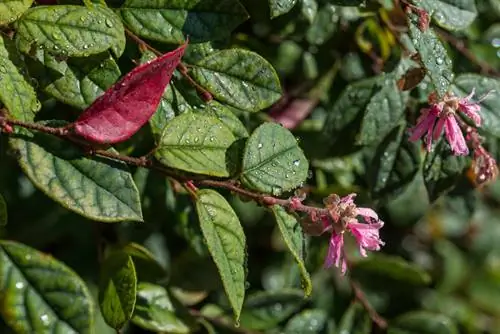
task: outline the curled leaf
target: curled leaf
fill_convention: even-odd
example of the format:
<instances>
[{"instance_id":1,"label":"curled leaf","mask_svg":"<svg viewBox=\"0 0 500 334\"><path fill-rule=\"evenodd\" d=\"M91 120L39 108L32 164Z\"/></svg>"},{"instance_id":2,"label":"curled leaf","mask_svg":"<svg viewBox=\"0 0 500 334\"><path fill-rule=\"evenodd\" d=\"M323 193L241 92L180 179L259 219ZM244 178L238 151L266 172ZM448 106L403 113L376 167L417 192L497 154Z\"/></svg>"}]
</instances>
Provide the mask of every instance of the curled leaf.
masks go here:
<instances>
[{"instance_id":1,"label":"curled leaf","mask_svg":"<svg viewBox=\"0 0 500 334\"><path fill-rule=\"evenodd\" d=\"M105 144L111 144L121 142L128 139L140 129L152 116L156 110L163 94L175 69L179 63L187 45L187 43L173 51L135 68L119 81L111 87L88 108L84 111L72 126L77 135L92 143Z\"/></svg>"}]
</instances>

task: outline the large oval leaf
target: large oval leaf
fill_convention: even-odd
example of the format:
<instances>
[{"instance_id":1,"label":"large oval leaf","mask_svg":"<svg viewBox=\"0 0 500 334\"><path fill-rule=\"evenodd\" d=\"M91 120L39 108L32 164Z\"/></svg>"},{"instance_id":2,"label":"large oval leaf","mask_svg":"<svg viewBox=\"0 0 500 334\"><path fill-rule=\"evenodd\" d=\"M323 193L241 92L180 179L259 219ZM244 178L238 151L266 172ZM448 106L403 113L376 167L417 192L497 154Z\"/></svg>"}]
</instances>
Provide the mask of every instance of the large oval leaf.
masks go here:
<instances>
[{"instance_id":1,"label":"large oval leaf","mask_svg":"<svg viewBox=\"0 0 500 334\"><path fill-rule=\"evenodd\" d=\"M16 139L12 141L14 147L18 152L19 163L24 172L35 185L48 196L65 207L87 218L105 222L116 222L125 220L142 221L142 215L139 194L132 177L124 163L117 162L103 161L98 158L88 158L83 155L82 151L55 137L39 133L20 139Z\"/></svg>"},{"instance_id":2,"label":"large oval leaf","mask_svg":"<svg viewBox=\"0 0 500 334\"><path fill-rule=\"evenodd\" d=\"M186 113L172 119L166 126L158 147L155 153L155 157L163 164L170 167L196 173L225 177L230 175L231 166L227 154L227 150L236 139L229 129L220 122L217 118L200 114Z\"/></svg>"},{"instance_id":3,"label":"large oval leaf","mask_svg":"<svg viewBox=\"0 0 500 334\"><path fill-rule=\"evenodd\" d=\"M27 246L12 241L0 241L0 286L1 296L0 311L5 321L18 333L91 333L93 321L93 310L92 299L83 281L70 269L60 262Z\"/></svg>"},{"instance_id":4,"label":"large oval leaf","mask_svg":"<svg viewBox=\"0 0 500 334\"><path fill-rule=\"evenodd\" d=\"M474 88L476 91L476 95L472 98L476 100L489 92L494 91L484 100L480 104L481 107L480 112L482 124L479 130L486 132L496 137L500 137L500 80L486 77L476 74L462 74L455 79L453 86L453 90L457 96L463 97L468 95Z\"/></svg>"},{"instance_id":5,"label":"large oval leaf","mask_svg":"<svg viewBox=\"0 0 500 334\"><path fill-rule=\"evenodd\" d=\"M0 26L8 24L18 19L22 14L24 12L33 4L33 0L2 0L0 3Z\"/></svg>"},{"instance_id":6,"label":"large oval leaf","mask_svg":"<svg viewBox=\"0 0 500 334\"><path fill-rule=\"evenodd\" d=\"M198 197L196 203L196 208L199 219L202 232L211 255L218 269L227 296L234 311L236 319L239 318L245 295L246 257L246 244L245 235L238 218L229 204L220 194L213 190L205 189L198 192Z\"/></svg>"},{"instance_id":7,"label":"large oval leaf","mask_svg":"<svg viewBox=\"0 0 500 334\"><path fill-rule=\"evenodd\" d=\"M423 0L415 3L416 5L421 6L428 11L437 24L447 29L454 30L466 29L475 19L477 15L477 10L475 4L475 0Z\"/></svg>"},{"instance_id":8,"label":"large oval leaf","mask_svg":"<svg viewBox=\"0 0 500 334\"><path fill-rule=\"evenodd\" d=\"M304 234L300 225L296 218L292 215L286 212L284 208L278 205L273 205L272 211L284 241L295 260L299 268L302 279L302 286L307 297L312 293L312 284L310 276L305 266L304 260L305 254L304 246L305 242L304 238Z\"/></svg>"},{"instance_id":9,"label":"large oval leaf","mask_svg":"<svg viewBox=\"0 0 500 334\"><path fill-rule=\"evenodd\" d=\"M101 312L106 322L112 327L118 330L122 328L125 323L132 318L136 300L137 278L134 264L130 256L124 252L116 251L112 251L101 265L101 270L99 286L99 301Z\"/></svg>"},{"instance_id":10,"label":"large oval leaf","mask_svg":"<svg viewBox=\"0 0 500 334\"><path fill-rule=\"evenodd\" d=\"M53 53L72 57L84 56L104 52L110 48L118 58L123 53L125 45L124 29L120 20L111 9L95 5L91 8L73 5L56 5L54 6L40 6L29 9L17 22L16 42L21 51L27 53L34 47L42 45Z\"/></svg>"},{"instance_id":11,"label":"large oval leaf","mask_svg":"<svg viewBox=\"0 0 500 334\"><path fill-rule=\"evenodd\" d=\"M306 180L309 167L308 161L291 132L277 124L271 123L265 123L258 127L249 138L245 147L241 174L240 178L245 186L260 191L273 194L277 196L284 192L291 190L299 186Z\"/></svg>"},{"instance_id":12,"label":"large oval leaf","mask_svg":"<svg viewBox=\"0 0 500 334\"><path fill-rule=\"evenodd\" d=\"M267 107L275 102L280 98L282 93L279 79L272 65L262 57L255 53L247 50L239 49L228 49L216 52L192 65L192 74L196 81L204 87L219 100L234 107L248 111L258 111Z\"/></svg>"},{"instance_id":13,"label":"large oval leaf","mask_svg":"<svg viewBox=\"0 0 500 334\"><path fill-rule=\"evenodd\" d=\"M270 14L271 18L274 18L287 13L288 12L296 5L297 1L298 0L269 0Z\"/></svg>"},{"instance_id":14,"label":"large oval leaf","mask_svg":"<svg viewBox=\"0 0 500 334\"><path fill-rule=\"evenodd\" d=\"M21 58L13 44L0 33L0 83L2 88L0 90L0 100L7 108L11 117L24 121L33 121L36 112L42 107L37 98L36 92L19 71L22 67L21 62Z\"/></svg>"},{"instance_id":15,"label":"large oval leaf","mask_svg":"<svg viewBox=\"0 0 500 334\"><path fill-rule=\"evenodd\" d=\"M126 0L120 11L124 23L137 34L146 38L163 42L176 44L185 42L185 36L189 36L191 41L199 42L226 38L232 30L247 19L248 15L242 5L236 0L161 0L152 2L147 0Z\"/></svg>"}]
</instances>

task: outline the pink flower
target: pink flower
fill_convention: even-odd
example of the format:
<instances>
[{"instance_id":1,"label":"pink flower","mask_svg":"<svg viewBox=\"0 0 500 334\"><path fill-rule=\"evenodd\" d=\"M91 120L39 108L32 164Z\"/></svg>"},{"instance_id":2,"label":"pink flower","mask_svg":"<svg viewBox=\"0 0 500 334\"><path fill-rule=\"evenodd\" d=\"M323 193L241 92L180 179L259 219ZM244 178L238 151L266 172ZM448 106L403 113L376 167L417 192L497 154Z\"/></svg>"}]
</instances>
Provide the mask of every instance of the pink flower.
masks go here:
<instances>
[{"instance_id":1,"label":"pink flower","mask_svg":"<svg viewBox=\"0 0 500 334\"><path fill-rule=\"evenodd\" d=\"M425 140L428 153L431 151L433 136L433 129L435 125L437 119L440 112L437 105L435 105L430 108L425 108L421 110L421 115L417 121L417 125L411 130L411 135L409 139L411 141L415 141L421 138L426 134L426 138Z\"/></svg>"},{"instance_id":2,"label":"pink flower","mask_svg":"<svg viewBox=\"0 0 500 334\"><path fill-rule=\"evenodd\" d=\"M435 141L441 134L444 127L445 137L449 144L454 155L468 155L469 151L463 134L460 128L456 118L455 114L450 114L446 116L439 119L435 128L433 137Z\"/></svg>"},{"instance_id":3,"label":"pink flower","mask_svg":"<svg viewBox=\"0 0 500 334\"><path fill-rule=\"evenodd\" d=\"M486 98L487 94L481 98L478 102L473 103L469 102L475 93L475 88L474 88L471 93L467 96L458 100L458 110L463 113L469 118L479 127L481 126L481 118L479 114L480 108L480 107L479 103Z\"/></svg>"},{"instance_id":4,"label":"pink flower","mask_svg":"<svg viewBox=\"0 0 500 334\"><path fill-rule=\"evenodd\" d=\"M345 259L344 248L343 250L344 245L343 232L339 233L338 234L334 230L330 239L330 242L327 255L325 259L324 267L329 268L333 265L341 269L342 274L345 274L347 268L347 264Z\"/></svg>"}]
</instances>

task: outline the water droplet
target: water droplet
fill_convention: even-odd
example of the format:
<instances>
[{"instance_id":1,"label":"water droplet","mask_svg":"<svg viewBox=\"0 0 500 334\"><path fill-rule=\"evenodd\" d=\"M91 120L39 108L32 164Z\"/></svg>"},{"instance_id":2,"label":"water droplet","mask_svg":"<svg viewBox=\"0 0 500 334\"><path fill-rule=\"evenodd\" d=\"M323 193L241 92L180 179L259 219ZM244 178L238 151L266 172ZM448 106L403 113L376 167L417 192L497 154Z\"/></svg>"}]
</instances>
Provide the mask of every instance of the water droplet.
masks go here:
<instances>
[{"instance_id":1,"label":"water droplet","mask_svg":"<svg viewBox=\"0 0 500 334\"><path fill-rule=\"evenodd\" d=\"M443 60L443 59L439 57L436 59L436 63L439 65L442 65L444 61Z\"/></svg>"},{"instance_id":2,"label":"water droplet","mask_svg":"<svg viewBox=\"0 0 500 334\"><path fill-rule=\"evenodd\" d=\"M285 174L285 178L288 179L289 178L289 174Z\"/></svg>"},{"instance_id":3,"label":"water droplet","mask_svg":"<svg viewBox=\"0 0 500 334\"><path fill-rule=\"evenodd\" d=\"M109 19L106 19L105 22L106 26L110 28L114 27L113 26L113 22Z\"/></svg>"},{"instance_id":4,"label":"water droplet","mask_svg":"<svg viewBox=\"0 0 500 334\"><path fill-rule=\"evenodd\" d=\"M195 143L198 143L199 139L198 137L195 137L194 140Z\"/></svg>"},{"instance_id":5,"label":"water droplet","mask_svg":"<svg viewBox=\"0 0 500 334\"><path fill-rule=\"evenodd\" d=\"M300 164L300 160L298 159L293 161L293 165L298 167Z\"/></svg>"},{"instance_id":6,"label":"water droplet","mask_svg":"<svg viewBox=\"0 0 500 334\"><path fill-rule=\"evenodd\" d=\"M49 320L49 316L46 314L42 314L40 317L40 319L44 325L48 325L50 321Z\"/></svg>"},{"instance_id":7,"label":"water droplet","mask_svg":"<svg viewBox=\"0 0 500 334\"><path fill-rule=\"evenodd\" d=\"M24 288L24 283L22 282L17 282L15 285L15 286L17 289L21 289Z\"/></svg>"},{"instance_id":8,"label":"water droplet","mask_svg":"<svg viewBox=\"0 0 500 334\"><path fill-rule=\"evenodd\" d=\"M27 261L31 260L31 256L32 255L28 254L26 255L25 256L25 260Z\"/></svg>"},{"instance_id":9,"label":"water droplet","mask_svg":"<svg viewBox=\"0 0 500 334\"><path fill-rule=\"evenodd\" d=\"M0 66L0 72L2 73L6 73L7 72L5 67L4 66Z\"/></svg>"},{"instance_id":10,"label":"water droplet","mask_svg":"<svg viewBox=\"0 0 500 334\"><path fill-rule=\"evenodd\" d=\"M212 142L216 139L213 137L211 137L209 138L210 142Z\"/></svg>"},{"instance_id":11,"label":"water droplet","mask_svg":"<svg viewBox=\"0 0 500 334\"><path fill-rule=\"evenodd\" d=\"M261 144L260 142L257 146L258 149L261 149L263 146L262 142Z\"/></svg>"},{"instance_id":12,"label":"water droplet","mask_svg":"<svg viewBox=\"0 0 500 334\"><path fill-rule=\"evenodd\" d=\"M85 44L83 45L83 49L88 49L89 47L89 45Z\"/></svg>"},{"instance_id":13,"label":"water droplet","mask_svg":"<svg viewBox=\"0 0 500 334\"><path fill-rule=\"evenodd\" d=\"M275 196L279 196L282 192L283 191L281 187L277 186L273 186L275 187L272 187L272 194Z\"/></svg>"}]
</instances>

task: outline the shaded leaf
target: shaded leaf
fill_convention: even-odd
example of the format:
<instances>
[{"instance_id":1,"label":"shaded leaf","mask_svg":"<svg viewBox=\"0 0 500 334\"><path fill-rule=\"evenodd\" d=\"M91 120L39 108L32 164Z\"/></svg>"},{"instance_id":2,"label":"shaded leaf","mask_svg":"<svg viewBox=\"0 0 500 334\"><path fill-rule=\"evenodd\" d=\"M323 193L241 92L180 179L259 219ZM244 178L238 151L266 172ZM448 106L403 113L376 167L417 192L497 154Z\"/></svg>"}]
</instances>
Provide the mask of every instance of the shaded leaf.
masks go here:
<instances>
[{"instance_id":1,"label":"shaded leaf","mask_svg":"<svg viewBox=\"0 0 500 334\"><path fill-rule=\"evenodd\" d=\"M138 244L134 243L129 243L122 248L122 251L126 253L131 256L135 267L137 272L138 280L143 281L150 279L159 279L163 278L167 276L167 271L165 267L161 265L158 259L146 248Z\"/></svg>"},{"instance_id":2,"label":"shaded leaf","mask_svg":"<svg viewBox=\"0 0 500 334\"><path fill-rule=\"evenodd\" d=\"M225 39L238 25L247 20L248 16L243 6L236 0L177 0L173 1L163 0L152 2L145 0L126 0L120 10L123 21L134 33L146 38L162 42L177 44L185 42L185 36L189 36L190 40L194 42L200 42L218 39Z\"/></svg>"},{"instance_id":3,"label":"shaded leaf","mask_svg":"<svg viewBox=\"0 0 500 334\"><path fill-rule=\"evenodd\" d=\"M94 319L92 299L83 281L70 269L65 265L49 256L17 242L9 241L0 241L0 291L2 291L2 301L0 309L3 318L11 328L20 333L44 333L49 332L72 333L91 333Z\"/></svg>"},{"instance_id":4,"label":"shaded leaf","mask_svg":"<svg viewBox=\"0 0 500 334\"><path fill-rule=\"evenodd\" d=\"M475 19L477 15L477 10L475 4L475 0L422 0L415 3L415 4L424 8L432 17L437 24L444 28L451 30L459 30L467 28Z\"/></svg>"},{"instance_id":5,"label":"shaded leaf","mask_svg":"<svg viewBox=\"0 0 500 334\"><path fill-rule=\"evenodd\" d=\"M442 273L439 284L435 289L443 293L448 294L458 289L468 276L469 270L465 256L459 248L449 241L445 239L443 239L436 242L435 248L441 259L443 262Z\"/></svg>"},{"instance_id":6,"label":"shaded leaf","mask_svg":"<svg viewBox=\"0 0 500 334\"><path fill-rule=\"evenodd\" d=\"M131 321L138 326L151 331L171 333L190 333L189 327L176 315L174 306L166 289L161 286L143 282L140 282L137 287L137 301L134 316Z\"/></svg>"},{"instance_id":7,"label":"shaded leaf","mask_svg":"<svg viewBox=\"0 0 500 334\"><path fill-rule=\"evenodd\" d=\"M284 332L290 334L320 333L325 328L328 317L327 313L323 310L319 309L309 309L305 310L291 318L286 324Z\"/></svg>"},{"instance_id":8,"label":"shaded leaf","mask_svg":"<svg viewBox=\"0 0 500 334\"><path fill-rule=\"evenodd\" d=\"M87 109L83 112L73 125L76 134L91 142L108 144L117 143L128 139L134 134L149 120L156 110L166 87L169 83L173 72L179 63L184 52L186 44L175 50L135 68L117 83L110 88Z\"/></svg>"},{"instance_id":9,"label":"shaded leaf","mask_svg":"<svg viewBox=\"0 0 500 334\"><path fill-rule=\"evenodd\" d=\"M391 322L388 329L388 334L433 334L437 333L444 334L459 334L458 329L451 319L443 315L433 313L425 311L415 311L400 316Z\"/></svg>"},{"instance_id":10,"label":"shaded leaf","mask_svg":"<svg viewBox=\"0 0 500 334\"><path fill-rule=\"evenodd\" d=\"M2 0L0 3L0 26L8 24L17 20L32 4L34 0Z\"/></svg>"},{"instance_id":11,"label":"shaded leaf","mask_svg":"<svg viewBox=\"0 0 500 334\"><path fill-rule=\"evenodd\" d=\"M51 6L41 6L32 8L26 11L22 17L16 22L17 26L16 41L19 48L22 52L27 53L34 47L42 45L52 53L71 57L86 56L103 52L111 49L118 58L123 53L125 46L124 28L121 22L111 9L96 5L91 8L73 5L55 5Z\"/></svg>"},{"instance_id":12,"label":"shaded leaf","mask_svg":"<svg viewBox=\"0 0 500 334\"><path fill-rule=\"evenodd\" d=\"M365 0L327 0L331 3L340 6L357 6L365 2Z\"/></svg>"},{"instance_id":13,"label":"shaded leaf","mask_svg":"<svg viewBox=\"0 0 500 334\"><path fill-rule=\"evenodd\" d=\"M450 87L454 77L452 70L452 62L446 50L441 42L432 28L426 29L423 33L419 28L417 23L418 19L414 15L410 15L409 26L409 32L413 45L417 51L424 66L439 97L443 97Z\"/></svg>"},{"instance_id":14,"label":"shaded leaf","mask_svg":"<svg viewBox=\"0 0 500 334\"><path fill-rule=\"evenodd\" d=\"M0 227L6 225L8 221L8 216L7 205L4 199L4 198L0 193Z\"/></svg>"},{"instance_id":15,"label":"shaded leaf","mask_svg":"<svg viewBox=\"0 0 500 334\"><path fill-rule=\"evenodd\" d=\"M208 103L201 106L203 107L198 112L215 117L227 127L233 134L237 139L244 138L248 137L249 135L247 130L236 115L231 111L230 107L224 105L214 100L213 100Z\"/></svg>"},{"instance_id":16,"label":"shaded leaf","mask_svg":"<svg viewBox=\"0 0 500 334\"><path fill-rule=\"evenodd\" d=\"M270 193L276 196L300 186L306 180L309 167L309 163L304 154L297 141L290 131L274 123L264 123L253 132L246 143L242 165L242 170L240 178L243 184L248 187L263 192Z\"/></svg>"},{"instance_id":17,"label":"shaded leaf","mask_svg":"<svg viewBox=\"0 0 500 334\"><path fill-rule=\"evenodd\" d=\"M238 218L229 204L220 194L213 190L205 189L197 193L198 197L196 203L196 208L199 219L202 232L211 255L218 269L227 296L234 311L235 317L238 321L245 296L246 262L246 244L245 235Z\"/></svg>"},{"instance_id":18,"label":"shaded leaf","mask_svg":"<svg viewBox=\"0 0 500 334\"><path fill-rule=\"evenodd\" d=\"M220 101L234 107L248 111L258 111L267 107L275 102L280 98L282 93L279 79L272 65L259 55L251 51L240 49L228 49L215 52L192 65L192 76L199 84L207 89L216 98Z\"/></svg>"},{"instance_id":19,"label":"shaded leaf","mask_svg":"<svg viewBox=\"0 0 500 334\"><path fill-rule=\"evenodd\" d=\"M227 157L227 150L235 140L235 138L229 129L216 118L211 116L207 116L200 114L186 113L172 119L166 126L158 147L155 153L155 157L163 164L170 167L196 173L222 177L230 175L231 167Z\"/></svg>"},{"instance_id":20,"label":"shaded leaf","mask_svg":"<svg viewBox=\"0 0 500 334\"><path fill-rule=\"evenodd\" d=\"M81 150L56 137L38 133L21 138L13 140L13 146L18 152L20 166L24 172L34 185L51 198L63 206L87 218L105 222L116 222L125 220L142 221L142 215L139 194L132 177L124 163L118 162L102 161L98 158L86 158Z\"/></svg>"},{"instance_id":21,"label":"shaded leaf","mask_svg":"<svg viewBox=\"0 0 500 334\"><path fill-rule=\"evenodd\" d=\"M340 321L338 332L341 333L349 333L366 334L370 334L372 329L372 323L369 315L363 307L357 301L356 303L352 303L343 315Z\"/></svg>"},{"instance_id":22,"label":"shaded leaf","mask_svg":"<svg viewBox=\"0 0 500 334\"><path fill-rule=\"evenodd\" d=\"M312 293L312 284L311 279L304 262L304 235L300 224L294 216L286 212L284 208L278 205L273 205L272 211L284 241L288 249L294 258L299 268L302 279L302 286L307 297Z\"/></svg>"},{"instance_id":23,"label":"shaded leaf","mask_svg":"<svg viewBox=\"0 0 500 334\"><path fill-rule=\"evenodd\" d=\"M274 18L287 13L296 5L297 1L298 0L269 0L269 3L271 18Z\"/></svg>"},{"instance_id":24,"label":"shaded leaf","mask_svg":"<svg viewBox=\"0 0 500 334\"><path fill-rule=\"evenodd\" d=\"M314 20L311 25L308 29L306 33L306 38L309 43L317 45L320 45L327 41L334 33L336 31L339 18L336 7L330 4L324 4L317 12L315 16Z\"/></svg>"},{"instance_id":25,"label":"shaded leaf","mask_svg":"<svg viewBox=\"0 0 500 334\"><path fill-rule=\"evenodd\" d=\"M0 90L0 100L8 110L11 117L23 121L31 121L35 118L35 113L42 107L37 98L36 92L20 72L20 66L21 58L13 44L0 33L0 83L2 88Z\"/></svg>"},{"instance_id":26,"label":"shaded leaf","mask_svg":"<svg viewBox=\"0 0 500 334\"><path fill-rule=\"evenodd\" d=\"M101 266L101 270L99 286L99 301L101 312L107 324L118 330L122 328L128 320L132 319L132 314L134 310L136 299L137 278L134 264L130 256L123 252L114 251L107 256Z\"/></svg>"}]
</instances>

